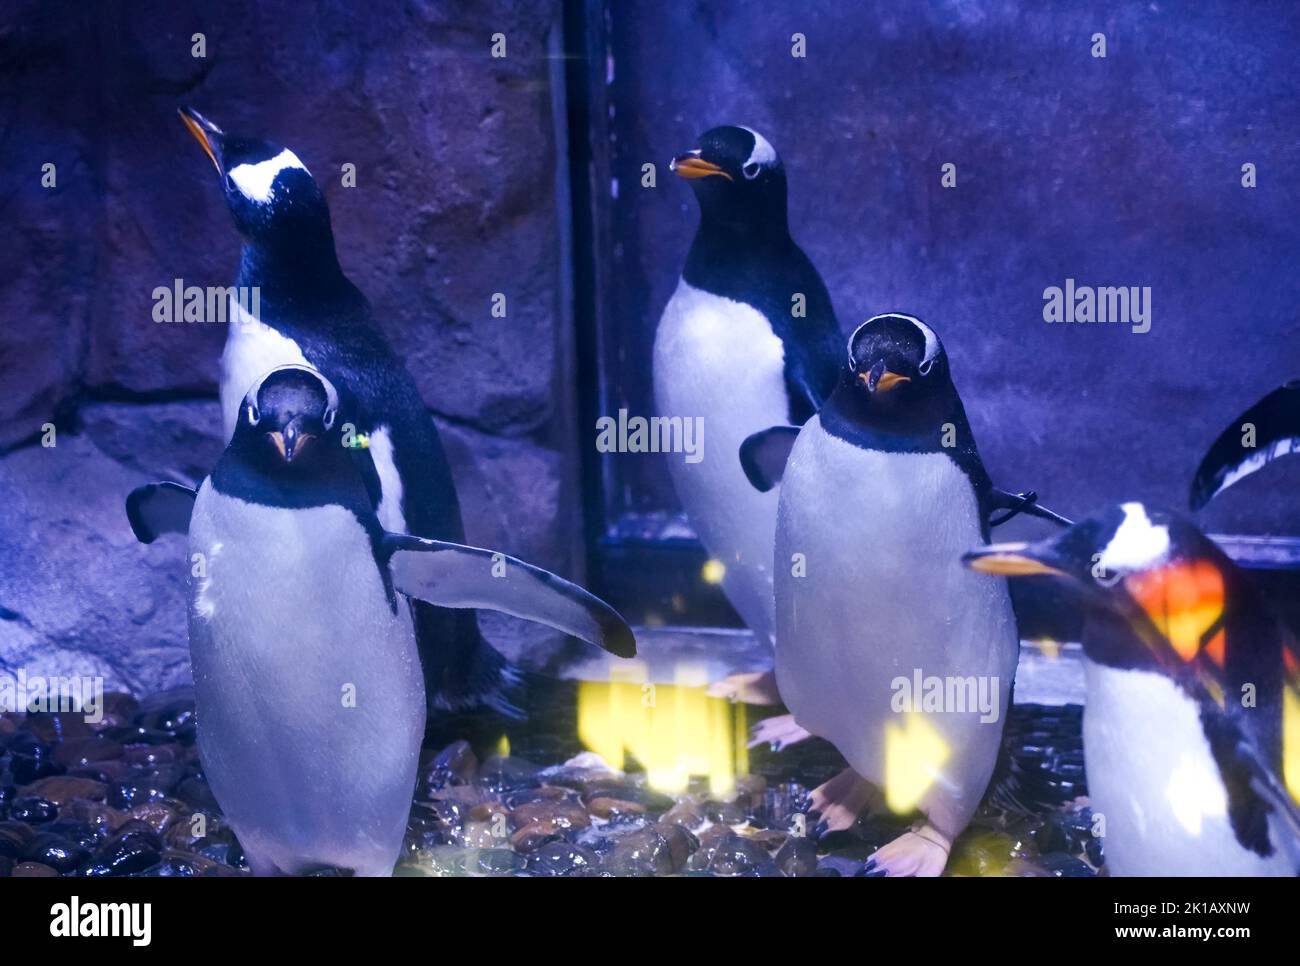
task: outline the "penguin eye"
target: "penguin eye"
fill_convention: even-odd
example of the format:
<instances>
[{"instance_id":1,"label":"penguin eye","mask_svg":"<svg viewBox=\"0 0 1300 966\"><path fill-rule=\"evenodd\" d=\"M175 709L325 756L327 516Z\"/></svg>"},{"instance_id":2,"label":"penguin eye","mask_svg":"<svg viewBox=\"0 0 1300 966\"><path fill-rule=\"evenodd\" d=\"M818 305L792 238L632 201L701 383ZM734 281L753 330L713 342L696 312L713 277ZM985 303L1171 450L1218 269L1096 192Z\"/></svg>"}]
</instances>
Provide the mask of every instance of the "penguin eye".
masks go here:
<instances>
[{"instance_id":1,"label":"penguin eye","mask_svg":"<svg viewBox=\"0 0 1300 966\"><path fill-rule=\"evenodd\" d=\"M918 368L920 375L927 376L932 369L934 360L930 359L923 362Z\"/></svg>"},{"instance_id":2,"label":"penguin eye","mask_svg":"<svg viewBox=\"0 0 1300 966\"><path fill-rule=\"evenodd\" d=\"M225 180L226 187L228 191L233 192L238 191L231 175L227 174Z\"/></svg>"},{"instance_id":3,"label":"penguin eye","mask_svg":"<svg viewBox=\"0 0 1300 966\"><path fill-rule=\"evenodd\" d=\"M255 403L249 403L247 410L247 417L250 426L256 426L260 420L260 411Z\"/></svg>"},{"instance_id":4,"label":"penguin eye","mask_svg":"<svg viewBox=\"0 0 1300 966\"><path fill-rule=\"evenodd\" d=\"M756 162L749 162L743 166L742 171L745 178L749 180L753 180L757 177L761 170L760 165Z\"/></svg>"},{"instance_id":5,"label":"penguin eye","mask_svg":"<svg viewBox=\"0 0 1300 966\"><path fill-rule=\"evenodd\" d=\"M327 408L323 417L323 425L325 430L330 430L335 422L336 412L333 408Z\"/></svg>"}]
</instances>

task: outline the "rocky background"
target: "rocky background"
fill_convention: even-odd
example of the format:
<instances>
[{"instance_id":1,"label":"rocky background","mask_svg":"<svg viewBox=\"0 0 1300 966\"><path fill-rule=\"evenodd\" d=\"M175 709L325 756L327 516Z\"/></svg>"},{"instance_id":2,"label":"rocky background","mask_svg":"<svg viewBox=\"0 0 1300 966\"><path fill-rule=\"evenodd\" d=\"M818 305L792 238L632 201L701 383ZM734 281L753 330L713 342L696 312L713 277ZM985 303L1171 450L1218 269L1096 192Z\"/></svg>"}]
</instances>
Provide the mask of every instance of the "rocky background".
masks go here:
<instances>
[{"instance_id":1,"label":"rocky background","mask_svg":"<svg viewBox=\"0 0 1300 966\"><path fill-rule=\"evenodd\" d=\"M351 3L234 2L212 5L160 2L56 3L7 3L0 17L0 162L6 241L0 251L0 672L103 674L108 686L144 692L181 683L189 676L185 637L183 542L170 537L146 549L134 542L121 507L130 488L157 477L201 479L220 451L215 375L225 332L220 324L154 324L150 294L157 285L229 285L237 266L238 242L209 163L175 116L179 104L192 104L226 128L290 145L317 177L330 201L342 267L367 295L439 421L460 488L468 537L580 578L568 304L563 297L555 123L548 43L559 29L559 4L546 0ZM499 623L493 636L516 655L523 644ZM492 293L507 294L507 318L490 315ZM506 58L490 57L491 36L507 37ZM356 165L356 188L342 187L341 165ZM532 657L543 664L557 653L550 638ZM45 163L56 165L56 188L40 184ZM194 33L205 34L206 58L192 56ZM54 426L54 446L42 446L45 425Z\"/></svg>"}]
</instances>

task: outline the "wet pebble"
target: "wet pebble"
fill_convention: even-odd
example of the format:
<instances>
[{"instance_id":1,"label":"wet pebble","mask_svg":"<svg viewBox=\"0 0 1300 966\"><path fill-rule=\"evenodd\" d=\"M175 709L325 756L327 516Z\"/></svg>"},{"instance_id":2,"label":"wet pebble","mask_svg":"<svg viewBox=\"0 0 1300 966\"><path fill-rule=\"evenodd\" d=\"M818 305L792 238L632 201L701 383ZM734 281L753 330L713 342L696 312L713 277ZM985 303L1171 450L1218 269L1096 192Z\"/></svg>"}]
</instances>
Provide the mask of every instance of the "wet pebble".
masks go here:
<instances>
[{"instance_id":1,"label":"wet pebble","mask_svg":"<svg viewBox=\"0 0 1300 966\"><path fill-rule=\"evenodd\" d=\"M62 806L75 799L94 801L103 801L106 797L108 790L104 783L89 778L65 775L44 778L31 783L20 790L23 796L43 799L52 802L56 807Z\"/></svg>"},{"instance_id":2,"label":"wet pebble","mask_svg":"<svg viewBox=\"0 0 1300 966\"><path fill-rule=\"evenodd\" d=\"M119 876L142 872L156 865L161 858L162 841L153 828L141 821L133 820L125 824L93 853L85 870L86 876Z\"/></svg>"},{"instance_id":3,"label":"wet pebble","mask_svg":"<svg viewBox=\"0 0 1300 966\"><path fill-rule=\"evenodd\" d=\"M47 799L35 796L26 796L14 800L9 809L9 815L12 820L26 823L30 825L35 825L54 821L58 816L58 807L52 802Z\"/></svg>"},{"instance_id":4,"label":"wet pebble","mask_svg":"<svg viewBox=\"0 0 1300 966\"><path fill-rule=\"evenodd\" d=\"M88 849L61 835L41 831L28 843L21 856L24 860L43 864L52 868L61 874L71 873L91 854Z\"/></svg>"},{"instance_id":5,"label":"wet pebble","mask_svg":"<svg viewBox=\"0 0 1300 966\"><path fill-rule=\"evenodd\" d=\"M593 874L600 866L600 857L593 851L580 845L564 841L555 841L544 846L528 857L526 869L530 874L541 876L584 876Z\"/></svg>"},{"instance_id":6,"label":"wet pebble","mask_svg":"<svg viewBox=\"0 0 1300 966\"><path fill-rule=\"evenodd\" d=\"M787 876L812 876L818 868L817 849L815 843L807 837L791 836L780 848L773 859L781 872Z\"/></svg>"},{"instance_id":7,"label":"wet pebble","mask_svg":"<svg viewBox=\"0 0 1300 966\"><path fill-rule=\"evenodd\" d=\"M638 815L646 812L646 807L637 802L608 797L598 797L588 801L587 807L591 815L606 819L633 814Z\"/></svg>"},{"instance_id":8,"label":"wet pebble","mask_svg":"<svg viewBox=\"0 0 1300 966\"><path fill-rule=\"evenodd\" d=\"M55 869L42 863L26 861L14 865L10 874L14 877L58 877L60 873Z\"/></svg>"},{"instance_id":9,"label":"wet pebble","mask_svg":"<svg viewBox=\"0 0 1300 966\"><path fill-rule=\"evenodd\" d=\"M53 753L56 760L70 768L82 767L94 762L101 762L121 758L125 748L119 743L98 735L69 739L57 745Z\"/></svg>"}]
</instances>

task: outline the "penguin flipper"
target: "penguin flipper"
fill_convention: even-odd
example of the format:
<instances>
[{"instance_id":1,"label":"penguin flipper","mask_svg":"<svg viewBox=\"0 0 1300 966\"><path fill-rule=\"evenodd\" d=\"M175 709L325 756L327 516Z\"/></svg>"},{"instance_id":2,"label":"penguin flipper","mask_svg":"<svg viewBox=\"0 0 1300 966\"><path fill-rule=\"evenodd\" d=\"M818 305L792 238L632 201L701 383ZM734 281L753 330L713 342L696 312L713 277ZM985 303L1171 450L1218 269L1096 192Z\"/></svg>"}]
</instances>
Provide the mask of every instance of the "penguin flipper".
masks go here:
<instances>
[{"instance_id":1,"label":"penguin flipper","mask_svg":"<svg viewBox=\"0 0 1300 966\"><path fill-rule=\"evenodd\" d=\"M405 595L442 607L494 610L555 628L622 657L636 656L635 636L622 617L608 604L576 585L548 571L502 553L449 542L420 538L404 534L384 533L383 546L396 589Z\"/></svg>"},{"instance_id":2,"label":"penguin flipper","mask_svg":"<svg viewBox=\"0 0 1300 966\"><path fill-rule=\"evenodd\" d=\"M739 458L747 479L760 492L768 492L779 483L784 473L786 463L800 430L793 426L775 426L750 435L742 443L739 450Z\"/></svg>"},{"instance_id":3,"label":"penguin flipper","mask_svg":"<svg viewBox=\"0 0 1300 966\"><path fill-rule=\"evenodd\" d=\"M1190 506L1193 511L1203 508L1218 493L1278 458L1290 454L1300 454L1300 379L1289 382L1270 393L1234 420L1218 437L1207 452L1196 472L1190 490ZM1254 426L1254 448L1243 446L1243 423Z\"/></svg>"},{"instance_id":4,"label":"penguin flipper","mask_svg":"<svg viewBox=\"0 0 1300 966\"><path fill-rule=\"evenodd\" d=\"M141 543L149 544L162 535L170 533L187 534L197 490L174 482L159 482L143 485L133 490L126 499L126 511L133 533Z\"/></svg>"},{"instance_id":5,"label":"penguin flipper","mask_svg":"<svg viewBox=\"0 0 1300 966\"><path fill-rule=\"evenodd\" d=\"M988 497L988 507L990 511L999 509L1007 511L1001 516L989 519L989 528L1003 524L1021 513L1047 520L1064 527L1074 525L1072 521L1040 505L1036 491L1014 494L991 486Z\"/></svg>"},{"instance_id":6,"label":"penguin flipper","mask_svg":"<svg viewBox=\"0 0 1300 966\"><path fill-rule=\"evenodd\" d=\"M1268 818L1274 812L1289 829L1292 836L1300 841L1300 809L1272 767L1265 763L1237 724L1215 707L1202 704L1202 726L1227 793L1230 824L1239 843L1262 857L1271 856L1277 845L1270 841Z\"/></svg>"}]
</instances>

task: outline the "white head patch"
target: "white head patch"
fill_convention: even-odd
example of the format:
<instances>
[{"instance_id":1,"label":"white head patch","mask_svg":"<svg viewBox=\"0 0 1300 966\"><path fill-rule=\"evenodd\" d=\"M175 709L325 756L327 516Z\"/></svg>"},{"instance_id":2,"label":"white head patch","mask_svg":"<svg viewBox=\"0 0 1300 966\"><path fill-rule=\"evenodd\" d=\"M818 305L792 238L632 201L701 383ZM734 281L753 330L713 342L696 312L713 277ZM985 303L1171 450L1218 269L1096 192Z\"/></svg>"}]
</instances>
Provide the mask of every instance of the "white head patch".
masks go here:
<instances>
[{"instance_id":1,"label":"white head patch","mask_svg":"<svg viewBox=\"0 0 1300 966\"><path fill-rule=\"evenodd\" d=\"M284 148L279 154L272 158L253 164L241 164L231 168L228 174L239 190L247 199L259 204L266 204L271 200L275 178L284 169L295 168L307 171L306 167L292 151Z\"/></svg>"},{"instance_id":2,"label":"white head patch","mask_svg":"<svg viewBox=\"0 0 1300 966\"><path fill-rule=\"evenodd\" d=\"M924 352L920 366L923 370L923 374L929 372L929 367L938 355L940 348L940 344L936 334L929 326L917 318L900 313L886 313L869 319L854 330L849 340L849 362L851 367L856 365L856 361L853 356L852 347L857 338L859 332L868 325L885 318L899 318L909 321L921 332L924 342Z\"/></svg>"},{"instance_id":3,"label":"white head patch","mask_svg":"<svg viewBox=\"0 0 1300 966\"><path fill-rule=\"evenodd\" d=\"M1131 502L1122 505L1125 518L1110 541L1101 553L1098 563L1106 570L1124 573L1133 573L1141 571L1161 562L1167 557L1170 547L1170 539L1167 526L1153 525L1141 503Z\"/></svg>"},{"instance_id":4,"label":"white head patch","mask_svg":"<svg viewBox=\"0 0 1300 966\"><path fill-rule=\"evenodd\" d=\"M751 154L744 165L755 164L762 166L769 166L777 162L776 152L767 140L760 134L752 129L742 126L742 128L753 136L755 143Z\"/></svg>"}]
</instances>

